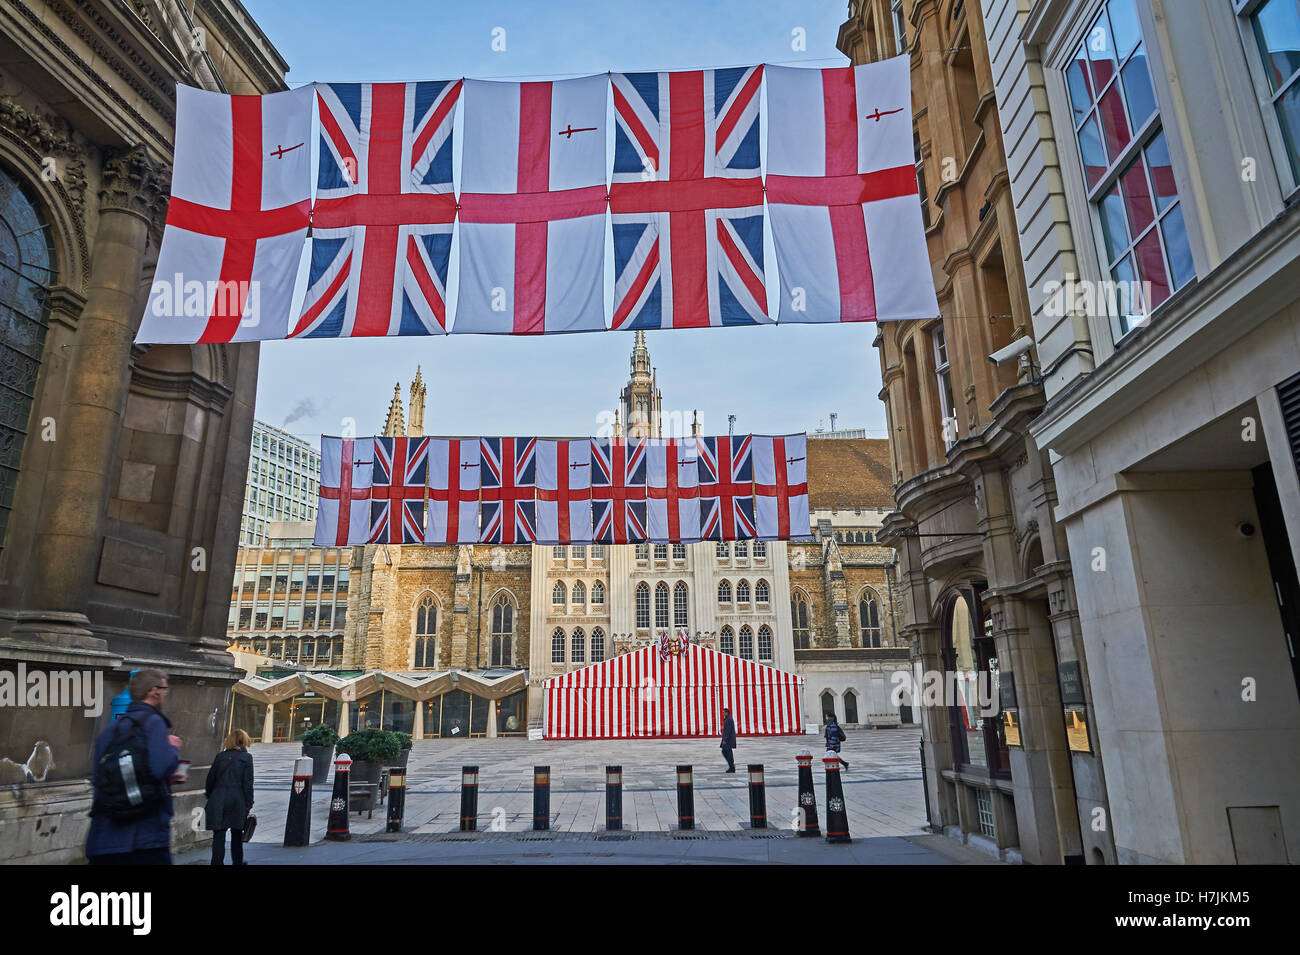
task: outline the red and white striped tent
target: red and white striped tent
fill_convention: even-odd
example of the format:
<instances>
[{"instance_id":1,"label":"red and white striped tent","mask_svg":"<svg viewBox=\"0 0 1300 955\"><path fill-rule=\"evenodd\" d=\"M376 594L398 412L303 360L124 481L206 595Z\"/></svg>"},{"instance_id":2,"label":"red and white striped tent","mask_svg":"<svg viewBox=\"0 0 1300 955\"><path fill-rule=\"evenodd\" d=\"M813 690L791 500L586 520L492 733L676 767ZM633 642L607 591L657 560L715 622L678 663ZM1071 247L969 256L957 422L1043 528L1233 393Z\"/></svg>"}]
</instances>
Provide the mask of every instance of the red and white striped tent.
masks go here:
<instances>
[{"instance_id":1,"label":"red and white striped tent","mask_svg":"<svg viewBox=\"0 0 1300 955\"><path fill-rule=\"evenodd\" d=\"M653 738L721 736L722 707L730 707L738 735L794 735L802 733L801 696L804 678L692 643L681 654L662 659L657 646L648 646L544 681L544 737L550 739Z\"/></svg>"}]
</instances>

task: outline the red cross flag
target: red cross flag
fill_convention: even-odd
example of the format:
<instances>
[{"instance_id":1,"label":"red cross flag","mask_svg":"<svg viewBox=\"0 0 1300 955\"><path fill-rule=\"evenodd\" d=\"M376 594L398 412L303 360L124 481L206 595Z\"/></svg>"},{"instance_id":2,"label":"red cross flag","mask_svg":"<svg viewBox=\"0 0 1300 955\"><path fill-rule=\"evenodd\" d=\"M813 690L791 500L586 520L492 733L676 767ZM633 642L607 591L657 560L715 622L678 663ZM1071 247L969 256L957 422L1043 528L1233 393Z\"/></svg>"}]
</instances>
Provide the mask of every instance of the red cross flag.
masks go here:
<instances>
[{"instance_id":1,"label":"red cross flag","mask_svg":"<svg viewBox=\"0 0 1300 955\"><path fill-rule=\"evenodd\" d=\"M753 436L752 447L757 538L768 540L784 540L806 538L812 536L808 494L806 448L806 435L801 433L782 436Z\"/></svg>"},{"instance_id":2,"label":"red cross flag","mask_svg":"<svg viewBox=\"0 0 1300 955\"><path fill-rule=\"evenodd\" d=\"M347 438L323 436L321 451L321 477L318 493L317 521L314 542L323 546L344 546L365 543L369 535L374 438Z\"/></svg>"},{"instance_id":3,"label":"red cross flag","mask_svg":"<svg viewBox=\"0 0 1300 955\"><path fill-rule=\"evenodd\" d=\"M231 96L178 85L176 142L170 203L154 281L136 341L143 343L231 342L287 338L296 279L306 243L312 175L312 87L264 95Z\"/></svg>"},{"instance_id":4,"label":"red cross flag","mask_svg":"<svg viewBox=\"0 0 1300 955\"><path fill-rule=\"evenodd\" d=\"M537 515L538 543L554 544L567 543L583 543L592 541L590 440L586 439L570 440L539 440L537 452Z\"/></svg>"},{"instance_id":5,"label":"red cross flag","mask_svg":"<svg viewBox=\"0 0 1300 955\"><path fill-rule=\"evenodd\" d=\"M700 540L700 520L698 447L694 438L681 439L657 439L650 441L647 451L647 536L649 541L677 543Z\"/></svg>"},{"instance_id":6,"label":"red cross flag","mask_svg":"<svg viewBox=\"0 0 1300 955\"><path fill-rule=\"evenodd\" d=\"M863 66L814 70L768 66L767 87L769 121L767 193L781 287L779 323L841 322L932 318L939 314L924 233L914 161L909 57L902 56Z\"/></svg>"},{"instance_id":7,"label":"red cross flag","mask_svg":"<svg viewBox=\"0 0 1300 955\"><path fill-rule=\"evenodd\" d=\"M425 544L476 543L479 537L478 516L481 459L479 438L434 438L429 441L429 465L430 469L428 515Z\"/></svg>"}]
</instances>

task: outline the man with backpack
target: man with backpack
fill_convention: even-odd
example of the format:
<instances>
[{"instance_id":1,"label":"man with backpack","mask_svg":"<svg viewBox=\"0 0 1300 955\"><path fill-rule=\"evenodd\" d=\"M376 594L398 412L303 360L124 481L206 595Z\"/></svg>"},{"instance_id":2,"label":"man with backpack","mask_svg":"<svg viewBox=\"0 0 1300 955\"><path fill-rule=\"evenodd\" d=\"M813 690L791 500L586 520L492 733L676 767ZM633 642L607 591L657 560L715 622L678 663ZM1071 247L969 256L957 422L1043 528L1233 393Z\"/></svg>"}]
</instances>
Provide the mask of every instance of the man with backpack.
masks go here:
<instances>
[{"instance_id":1,"label":"man with backpack","mask_svg":"<svg viewBox=\"0 0 1300 955\"><path fill-rule=\"evenodd\" d=\"M173 809L169 784L178 769L181 740L170 733L170 722L159 710L169 688L168 676L160 670L146 668L133 673L129 687L131 702L124 714L97 737L94 753L94 796L86 854L91 865L170 865L170 825Z\"/></svg>"},{"instance_id":2,"label":"man with backpack","mask_svg":"<svg viewBox=\"0 0 1300 955\"><path fill-rule=\"evenodd\" d=\"M832 713L827 715L827 723L825 731L826 746L828 753L832 751L838 755L841 749L841 744L847 739L847 735L838 723L835 715ZM839 762L847 769L849 764L840 757Z\"/></svg>"}]
</instances>

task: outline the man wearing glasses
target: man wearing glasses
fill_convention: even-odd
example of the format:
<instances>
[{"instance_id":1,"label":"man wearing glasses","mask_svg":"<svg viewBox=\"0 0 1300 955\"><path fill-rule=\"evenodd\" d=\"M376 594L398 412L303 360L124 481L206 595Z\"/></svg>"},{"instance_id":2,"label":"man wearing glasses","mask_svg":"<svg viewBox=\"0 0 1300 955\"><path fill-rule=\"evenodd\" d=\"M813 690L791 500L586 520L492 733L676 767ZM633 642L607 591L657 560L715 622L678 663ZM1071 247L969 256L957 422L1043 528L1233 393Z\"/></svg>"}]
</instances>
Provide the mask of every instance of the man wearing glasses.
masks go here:
<instances>
[{"instance_id":1,"label":"man wearing glasses","mask_svg":"<svg viewBox=\"0 0 1300 955\"><path fill-rule=\"evenodd\" d=\"M178 770L181 739L170 733L170 722L160 710L169 689L168 675L157 669L141 669L132 675L128 689L132 701L124 714L97 737L94 754L95 796L86 848L87 861L95 865L170 865L170 822L174 810L168 785ZM103 759L110 748L118 755L131 746L134 735L142 760Z\"/></svg>"}]
</instances>

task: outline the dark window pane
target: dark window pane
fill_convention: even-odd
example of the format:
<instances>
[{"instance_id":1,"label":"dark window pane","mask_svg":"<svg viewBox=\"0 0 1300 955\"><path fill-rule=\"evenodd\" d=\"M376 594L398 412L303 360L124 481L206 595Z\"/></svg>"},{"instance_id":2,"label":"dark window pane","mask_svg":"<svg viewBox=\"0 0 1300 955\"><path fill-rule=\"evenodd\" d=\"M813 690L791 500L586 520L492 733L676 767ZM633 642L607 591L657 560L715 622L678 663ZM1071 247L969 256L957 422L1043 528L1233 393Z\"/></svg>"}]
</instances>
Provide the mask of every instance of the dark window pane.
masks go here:
<instances>
[{"instance_id":1,"label":"dark window pane","mask_svg":"<svg viewBox=\"0 0 1300 955\"><path fill-rule=\"evenodd\" d=\"M1102 230L1106 249L1108 263L1114 261L1129 245L1129 236L1126 229L1124 204L1117 186L1112 186L1103 197L1099 205Z\"/></svg>"},{"instance_id":2,"label":"dark window pane","mask_svg":"<svg viewBox=\"0 0 1300 955\"><path fill-rule=\"evenodd\" d=\"M1174 288L1180 288L1195 275L1195 271L1186 232L1181 206L1177 206L1168 213L1162 223L1166 247Z\"/></svg>"},{"instance_id":3,"label":"dark window pane","mask_svg":"<svg viewBox=\"0 0 1300 955\"><path fill-rule=\"evenodd\" d=\"M1121 176L1121 183L1132 236L1139 236L1155 218L1145 168L1140 159L1130 166Z\"/></svg>"},{"instance_id":4,"label":"dark window pane","mask_svg":"<svg viewBox=\"0 0 1300 955\"><path fill-rule=\"evenodd\" d=\"M1082 47L1065 71L1073 109L1073 122L1076 127L1087 114L1093 102L1093 91Z\"/></svg>"},{"instance_id":5,"label":"dark window pane","mask_svg":"<svg viewBox=\"0 0 1300 955\"><path fill-rule=\"evenodd\" d=\"M1100 181L1106 170L1108 162L1101 142L1095 112L1079 131L1078 137L1089 190Z\"/></svg>"},{"instance_id":6,"label":"dark window pane","mask_svg":"<svg viewBox=\"0 0 1300 955\"><path fill-rule=\"evenodd\" d=\"M1153 229L1136 246L1135 250L1141 281L1150 285L1149 292L1144 286L1143 293L1144 297L1149 297L1149 301L1131 303L1129 307L1134 310L1145 307L1148 312L1163 302L1169 295L1170 291L1157 232Z\"/></svg>"},{"instance_id":7,"label":"dark window pane","mask_svg":"<svg viewBox=\"0 0 1300 955\"><path fill-rule=\"evenodd\" d=\"M1276 101L1277 116L1285 139L1294 176L1300 181L1300 80L1298 80Z\"/></svg>"},{"instance_id":8,"label":"dark window pane","mask_svg":"<svg viewBox=\"0 0 1300 955\"><path fill-rule=\"evenodd\" d=\"M1269 0L1258 9L1253 19L1255 32L1266 67L1266 71L1272 92L1276 93L1300 67L1300 5L1294 0Z\"/></svg>"},{"instance_id":9,"label":"dark window pane","mask_svg":"<svg viewBox=\"0 0 1300 955\"><path fill-rule=\"evenodd\" d=\"M1140 46L1123 70L1123 85L1129 108L1129 113L1134 131L1140 129L1147 119L1156 112L1156 104L1149 73L1144 46Z\"/></svg>"},{"instance_id":10,"label":"dark window pane","mask_svg":"<svg viewBox=\"0 0 1300 955\"><path fill-rule=\"evenodd\" d=\"M1112 0L1108 7L1116 51L1120 60L1124 59L1141 38L1141 32L1133 0Z\"/></svg>"},{"instance_id":11,"label":"dark window pane","mask_svg":"<svg viewBox=\"0 0 1300 955\"><path fill-rule=\"evenodd\" d=\"M1114 86L1103 95L1098 107L1105 136L1107 149L1112 161L1116 159L1132 138L1118 86Z\"/></svg>"},{"instance_id":12,"label":"dark window pane","mask_svg":"<svg viewBox=\"0 0 1300 955\"><path fill-rule=\"evenodd\" d=\"M1116 68L1113 44L1104 12L1085 38L1084 44L1091 63L1092 73L1096 90L1101 91L1115 74Z\"/></svg>"},{"instance_id":13,"label":"dark window pane","mask_svg":"<svg viewBox=\"0 0 1300 955\"><path fill-rule=\"evenodd\" d=\"M1146 148L1146 156L1151 175L1151 180L1156 200L1157 211L1162 212L1173 202L1177 200L1178 194L1164 134L1162 130Z\"/></svg>"}]
</instances>

